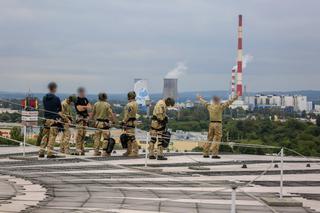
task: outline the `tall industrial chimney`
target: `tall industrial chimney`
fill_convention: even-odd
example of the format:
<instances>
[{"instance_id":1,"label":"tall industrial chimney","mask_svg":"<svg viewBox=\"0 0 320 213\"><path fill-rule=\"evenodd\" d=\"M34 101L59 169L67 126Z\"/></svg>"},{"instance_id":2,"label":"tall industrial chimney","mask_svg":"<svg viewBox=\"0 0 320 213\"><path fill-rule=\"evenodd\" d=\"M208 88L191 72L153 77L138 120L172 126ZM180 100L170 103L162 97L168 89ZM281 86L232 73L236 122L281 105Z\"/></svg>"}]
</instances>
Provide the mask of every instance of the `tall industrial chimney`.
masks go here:
<instances>
[{"instance_id":1,"label":"tall industrial chimney","mask_svg":"<svg viewBox=\"0 0 320 213\"><path fill-rule=\"evenodd\" d=\"M163 94L163 98L167 98L170 97L174 99L175 100L177 100L178 96L178 92L177 83L178 79L172 78L165 78L164 81Z\"/></svg>"},{"instance_id":2,"label":"tall industrial chimney","mask_svg":"<svg viewBox=\"0 0 320 213\"><path fill-rule=\"evenodd\" d=\"M237 59L237 70L236 85L237 83L236 90L238 95L241 96L243 95L242 76L242 62L243 58L242 41L242 15L239 15L238 30L238 42Z\"/></svg>"}]
</instances>

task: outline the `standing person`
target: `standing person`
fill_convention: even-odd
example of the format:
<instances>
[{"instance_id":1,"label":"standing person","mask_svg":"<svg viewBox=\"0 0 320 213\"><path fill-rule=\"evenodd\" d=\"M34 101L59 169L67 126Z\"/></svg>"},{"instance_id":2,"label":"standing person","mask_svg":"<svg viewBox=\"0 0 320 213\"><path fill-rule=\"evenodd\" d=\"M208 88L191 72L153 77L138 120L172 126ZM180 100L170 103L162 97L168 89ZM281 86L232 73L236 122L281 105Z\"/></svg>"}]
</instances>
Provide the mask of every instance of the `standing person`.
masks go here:
<instances>
[{"instance_id":1,"label":"standing person","mask_svg":"<svg viewBox=\"0 0 320 213\"><path fill-rule=\"evenodd\" d=\"M149 145L149 159L156 159L154 150L155 144L158 138L157 160L167 160L163 153L164 148L162 144L164 139L162 137L164 134L166 130L166 126L168 122L168 118L166 113L167 109L167 107L172 106L174 106L175 102L173 98L168 98L159 100L155 106L153 111L153 115L152 117L150 133L151 139Z\"/></svg>"},{"instance_id":2,"label":"standing person","mask_svg":"<svg viewBox=\"0 0 320 213\"><path fill-rule=\"evenodd\" d=\"M61 104L62 108L61 116L63 121L63 133L60 145L60 152L65 154L69 154L70 140L71 135L70 126L71 125L73 120L72 115L72 108L71 110L72 104L76 101L76 97L75 95L71 95L63 101L62 102Z\"/></svg>"},{"instance_id":3,"label":"standing person","mask_svg":"<svg viewBox=\"0 0 320 213\"><path fill-rule=\"evenodd\" d=\"M85 89L83 87L79 87L81 88L78 88L78 95L77 99L75 103L76 115L77 132L76 139L76 155L85 155L84 144L85 137L86 133L86 129L88 125L89 119L89 115L88 110L91 110L91 105L86 97Z\"/></svg>"},{"instance_id":4,"label":"standing person","mask_svg":"<svg viewBox=\"0 0 320 213\"><path fill-rule=\"evenodd\" d=\"M202 98L202 97L198 95L197 98L206 108L209 112L210 122L208 130L208 142L205 143L203 153L203 157L205 158L209 158L209 154L211 153L212 154L212 158L219 159L220 159L220 156L218 156L220 143L221 143L222 133L222 117L223 111L233 103L238 97L237 95L230 100L224 103L221 103L221 101L219 97L215 96L212 98L212 103L209 103Z\"/></svg>"},{"instance_id":5,"label":"standing person","mask_svg":"<svg viewBox=\"0 0 320 213\"><path fill-rule=\"evenodd\" d=\"M57 84L54 82L50 82L48 86L49 93L47 94L43 97L44 115L45 119L43 132L42 133L43 135L40 146L39 157L42 158L45 156L45 149L47 149L47 158L54 158L57 156L53 154L53 150L55 141L58 134L58 127L59 127L61 123L60 118L61 106L61 102L59 98L55 94L57 90Z\"/></svg>"},{"instance_id":6,"label":"standing person","mask_svg":"<svg viewBox=\"0 0 320 213\"><path fill-rule=\"evenodd\" d=\"M124 129L126 136L127 134L128 142L127 151L122 155L132 157L136 157L138 156L139 148L137 142L135 138L136 119L136 115L138 111L138 105L135 100L136 96L136 92L132 91L127 94L128 102L124 109L124 117L121 123Z\"/></svg>"},{"instance_id":7,"label":"standing person","mask_svg":"<svg viewBox=\"0 0 320 213\"><path fill-rule=\"evenodd\" d=\"M97 128L96 133L95 131L94 148L94 156L100 156L101 154L100 150L101 146L101 137L103 137L103 141L102 146L103 151L102 156L110 156L110 153L107 153L107 149L110 137L110 132L109 130L110 126L110 122L115 122L114 114L113 114L111 106L107 101L107 94L105 93L100 93L98 96L98 101L94 104L93 109L93 113L92 115L95 121L95 128Z\"/></svg>"}]
</instances>

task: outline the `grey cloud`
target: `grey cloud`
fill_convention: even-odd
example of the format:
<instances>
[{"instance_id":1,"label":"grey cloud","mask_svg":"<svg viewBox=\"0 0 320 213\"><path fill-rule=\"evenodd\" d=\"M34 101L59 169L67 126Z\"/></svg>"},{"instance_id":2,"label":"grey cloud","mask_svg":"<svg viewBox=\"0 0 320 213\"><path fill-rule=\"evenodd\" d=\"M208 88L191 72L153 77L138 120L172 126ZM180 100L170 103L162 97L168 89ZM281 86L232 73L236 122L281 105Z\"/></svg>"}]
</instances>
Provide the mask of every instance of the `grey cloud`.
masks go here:
<instances>
[{"instance_id":1,"label":"grey cloud","mask_svg":"<svg viewBox=\"0 0 320 213\"><path fill-rule=\"evenodd\" d=\"M171 0L115 0L105 1L67 0L63 1L49 0L36 1L4 0L0 2L0 52L1 90L24 91L30 87L33 91L44 91L48 80L57 80L66 92L73 91L79 85L85 85L93 92L104 90L115 92L124 92L132 87L133 77L144 77L149 79L152 91L161 91L163 77L178 61L186 61L189 68L188 73L179 79L179 87L181 91L195 90L228 89L232 67L236 58L236 37L237 15L241 12L244 16L244 51L254 56L253 62L249 64L244 73L244 79L250 90L268 90L275 88L286 90L295 89L319 89L318 84L314 79L319 76L317 61L320 50L320 18L318 12L320 2L315 0L306 2L295 0L271 1L267 0L253 1ZM301 80L301 72L308 74Z\"/></svg>"}]
</instances>

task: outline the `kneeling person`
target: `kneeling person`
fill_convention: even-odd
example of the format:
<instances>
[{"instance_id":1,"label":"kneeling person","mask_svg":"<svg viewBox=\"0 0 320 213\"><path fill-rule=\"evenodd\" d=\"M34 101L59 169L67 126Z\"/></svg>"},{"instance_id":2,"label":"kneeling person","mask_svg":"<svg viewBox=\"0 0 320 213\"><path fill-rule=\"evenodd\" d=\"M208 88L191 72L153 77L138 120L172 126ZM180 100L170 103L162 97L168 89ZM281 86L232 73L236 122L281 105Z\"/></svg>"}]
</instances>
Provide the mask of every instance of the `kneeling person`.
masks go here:
<instances>
[{"instance_id":1,"label":"kneeling person","mask_svg":"<svg viewBox=\"0 0 320 213\"><path fill-rule=\"evenodd\" d=\"M95 128L97 128L96 133L95 131L94 148L94 155L97 156L101 155L100 149L102 148L103 150L102 156L110 156L110 153L107 153L107 149L110 137L110 121L113 122L115 121L111 106L107 101L107 94L105 93L100 93L98 96L98 101L94 104L93 109L93 117L95 121ZM101 136L103 139L102 145L101 142Z\"/></svg>"},{"instance_id":2,"label":"kneeling person","mask_svg":"<svg viewBox=\"0 0 320 213\"><path fill-rule=\"evenodd\" d=\"M174 106L175 102L173 98L168 98L159 100L155 106L153 111L153 115L152 117L150 133L151 139L149 145L149 159L156 159L154 150L155 148L155 143L158 141L157 160L167 160L163 153L164 147L163 145L165 132L166 130L166 126L168 122L168 118L166 113L167 109L167 107L172 106Z\"/></svg>"},{"instance_id":3,"label":"kneeling person","mask_svg":"<svg viewBox=\"0 0 320 213\"><path fill-rule=\"evenodd\" d=\"M128 102L124 109L124 117L122 123L128 141L127 150L124 154L124 156L135 157L139 156L138 155L139 148L135 138L136 119L136 115L138 110L138 106L135 99L137 94L133 91L132 91L128 93Z\"/></svg>"}]
</instances>

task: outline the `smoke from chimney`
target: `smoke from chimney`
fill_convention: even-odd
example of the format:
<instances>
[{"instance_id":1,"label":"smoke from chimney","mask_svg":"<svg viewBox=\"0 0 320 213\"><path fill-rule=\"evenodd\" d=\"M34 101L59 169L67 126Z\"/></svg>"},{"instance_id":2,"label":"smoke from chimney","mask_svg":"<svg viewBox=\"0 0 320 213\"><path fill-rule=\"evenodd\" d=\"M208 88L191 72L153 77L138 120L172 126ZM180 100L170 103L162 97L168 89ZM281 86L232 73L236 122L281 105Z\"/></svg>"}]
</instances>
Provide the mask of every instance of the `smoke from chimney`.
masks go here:
<instances>
[{"instance_id":1,"label":"smoke from chimney","mask_svg":"<svg viewBox=\"0 0 320 213\"><path fill-rule=\"evenodd\" d=\"M175 68L171 70L166 74L165 78L168 79L178 79L178 77L186 72L188 68L185 64L184 62L178 62Z\"/></svg>"},{"instance_id":2,"label":"smoke from chimney","mask_svg":"<svg viewBox=\"0 0 320 213\"><path fill-rule=\"evenodd\" d=\"M241 68L245 69L248 63L249 63L253 60L253 56L251 54L247 54L243 56L243 62L242 66L244 66ZM231 69L236 70L237 70L237 65L234 65L236 66L232 66L234 67Z\"/></svg>"}]
</instances>

